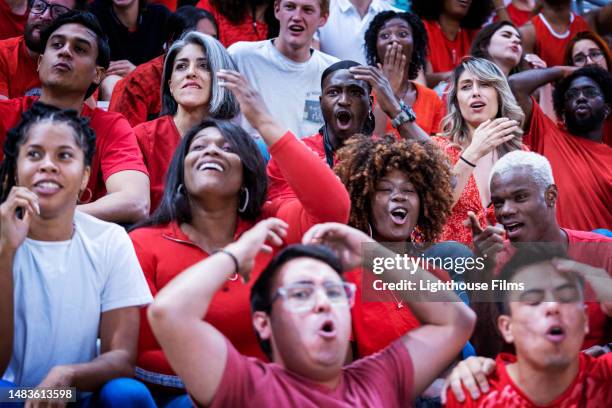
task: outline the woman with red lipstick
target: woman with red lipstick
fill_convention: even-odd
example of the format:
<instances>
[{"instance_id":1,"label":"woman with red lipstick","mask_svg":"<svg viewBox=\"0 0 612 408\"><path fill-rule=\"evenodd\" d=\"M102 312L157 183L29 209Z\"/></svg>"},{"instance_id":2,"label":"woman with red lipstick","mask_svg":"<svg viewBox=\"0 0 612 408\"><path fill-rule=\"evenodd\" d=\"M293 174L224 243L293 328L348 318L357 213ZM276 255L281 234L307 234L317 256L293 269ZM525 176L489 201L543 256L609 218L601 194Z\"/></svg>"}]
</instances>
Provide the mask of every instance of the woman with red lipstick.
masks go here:
<instances>
[{"instance_id":1,"label":"woman with red lipstick","mask_svg":"<svg viewBox=\"0 0 612 408\"><path fill-rule=\"evenodd\" d=\"M100 391L100 406L110 406L103 399L121 394L134 380L118 378L132 376L136 354L139 319L139 306L150 303L152 299L132 245L124 229L76 210L78 198L87 185L95 144L95 134L75 111L62 111L36 102L16 127L10 130L4 146L5 157L0 168L0 337L0 383L9 382L18 387L75 387L79 393ZM125 402L137 405L140 401L130 400L126 393ZM98 337L100 341L99 354L96 344Z\"/></svg>"},{"instance_id":2,"label":"woman with red lipstick","mask_svg":"<svg viewBox=\"0 0 612 408\"><path fill-rule=\"evenodd\" d=\"M259 132L295 194L292 198L268 199L265 164L254 141L241 127L227 120L206 119L187 132L176 149L168 170L164 194L159 208L144 225L133 230L130 234L151 290L155 294L184 270L235 241L261 218L278 217L288 224L287 233L283 238L286 244L299 242L304 232L314 224L330 221L346 223L350 208L350 201L345 188L325 163L271 116L260 97L237 71L224 71L217 73L224 89L234 94L245 117ZM224 287L215 297L205 317L207 321L223 333L241 353L266 359L258 345L250 317L249 294L253 280L246 285L235 276L229 279ZM174 372L145 319L142 321L136 373L136 377L146 382L160 406L186 391L182 382ZM257 277L271 258L268 254L259 254L256 259L252 277ZM222 254L233 259L231 254Z\"/></svg>"},{"instance_id":3,"label":"woman with red lipstick","mask_svg":"<svg viewBox=\"0 0 612 408\"><path fill-rule=\"evenodd\" d=\"M174 151L187 131L207 117L223 119L230 119L239 113L239 106L233 94L224 88L218 86L217 72L221 69L234 69L234 64L224 47L212 37L198 32L190 32L184 38L173 43L165 58L161 89L162 108L159 118L139 125L134 128L149 174L151 185L151 213L158 207L163 193L165 176Z\"/></svg>"},{"instance_id":4,"label":"woman with red lipstick","mask_svg":"<svg viewBox=\"0 0 612 408\"><path fill-rule=\"evenodd\" d=\"M441 240L455 240L467 244L472 242L471 232L462 224L468 217L468 211L474 212L484 227L486 210L490 204L489 179L490 171L495 161L508 152L522 148L521 127L524 115L512 93L505 76L498 66L491 62L481 58L467 57L453 72L450 83L447 102L447 114L442 123L443 134L433 138L446 153L454 166L455 184L453 188L453 197L454 207L441 236Z\"/></svg>"}]
</instances>

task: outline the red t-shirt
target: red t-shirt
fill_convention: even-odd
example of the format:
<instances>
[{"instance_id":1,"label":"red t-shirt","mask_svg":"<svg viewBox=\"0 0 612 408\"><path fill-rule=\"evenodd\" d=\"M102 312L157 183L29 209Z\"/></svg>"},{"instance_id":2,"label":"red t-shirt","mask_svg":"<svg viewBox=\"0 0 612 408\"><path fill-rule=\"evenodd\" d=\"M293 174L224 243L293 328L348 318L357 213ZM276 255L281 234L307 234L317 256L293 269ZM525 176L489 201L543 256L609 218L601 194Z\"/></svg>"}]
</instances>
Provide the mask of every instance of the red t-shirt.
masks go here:
<instances>
[{"instance_id":1,"label":"red t-shirt","mask_svg":"<svg viewBox=\"0 0 612 408\"><path fill-rule=\"evenodd\" d=\"M584 19L571 13L569 29L564 33L560 34L555 33L541 13L531 18L535 31L535 40L534 51L546 62L548 67L559 65L563 65L563 59L567 45L573 36L580 31L589 31L590 27Z\"/></svg>"},{"instance_id":2,"label":"red t-shirt","mask_svg":"<svg viewBox=\"0 0 612 408\"><path fill-rule=\"evenodd\" d=\"M358 357L361 358L380 351L411 330L421 326L420 322L414 315L410 309L394 291L376 291L372 289L375 279L380 279L370 272L365 272L365 280L363 270L359 268L345 273L344 277L346 281L355 283L356 289L354 305L351 309L352 330L353 340L356 344ZM432 270L431 273L443 281L451 281L448 272L441 270ZM365 289L367 296L362 295Z\"/></svg>"},{"instance_id":3,"label":"red t-shirt","mask_svg":"<svg viewBox=\"0 0 612 408\"><path fill-rule=\"evenodd\" d=\"M0 40L2 40L14 37L21 36L24 32L24 28L28 15L28 9L26 9L25 13L22 15L15 14L11 9L5 0L0 0Z\"/></svg>"},{"instance_id":4,"label":"red t-shirt","mask_svg":"<svg viewBox=\"0 0 612 408\"><path fill-rule=\"evenodd\" d=\"M155 120L142 123L134 128L137 140L143 155L144 162L149 172L150 186L151 213L157 209L163 194L167 170L177 147L181 141L181 137L171 115L165 115Z\"/></svg>"},{"instance_id":5,"label":"red t-shirt","mask_svg":"<svg viewBox=\"0 0 612 408\"><path fill-rule=\"evenodd\" d=\"M280 365L271 363L265 364L258 360L240 355L231 344L227 342L228 352L225 369L211 407L272 407L329 408L382 407L391 408L409 406L412 398L411 392L414 375L412 361L408 352L404 345L399 340L380 353L357 361L342 368L341 379L336 389L331 389L284 369Z\"/></svg>"},{"instance_id":6,"label":"red t-shirt","mask_svg":"<svg viewBox=\"0 0 612 408\"><path fill-rule=\"evenodd\" d=\"M516 357L510 354L502 353L496 358L496 371L488 377L490 391L475 400L471 398L470 393L464 388L466 399L463 403L459 403L450 389L447 392L447 402L445 407L450 408L460 407L513 408L543 408L547 407L564 408L586 407L601 408L612 406L612 352L595 359L583 353L579 353L579 371L575 379L557 399L545 406L534 404L512 379L508 373L506 366L516 362Z\"/></svg>"},{"instance_id":7,"label":"red t-shirt","mask_svg":"<svg viewBox=\"0 0 612 408\"><path fill-rule=\"evenodd\" d=\"M416 82L412 82L416 86L417 96L413 105L412 108L417 117L416 122L423 131L429 135L432 135L438 133L441 121L445 113L445 109L442 102L436 92ZM398 131L391 125L391 119L387 118L386 123L386 133L394 134L398 135Z\"/></svg>"},{"instance_id":8,"label":"red t-shirt","mask_svg":"<svg viewBox=\"0 0 612 408\"><path fill-rule=\"evenodd\" d=\"M170 11L175 12L176 10L178 1L176 0L150 0L149 3L152 4L158 4L163 5L169 9Z\"/></svg>"},{"instance_id":9,"label":"red t-shirt","mask_svg":"<svg viewBox=\"0 0 612 408\"><path fill-rule=\"evenodd\" d=\"M209 0L201 0L197 3L196 7L204 9L212 13L217 22L219 31L219 40L226 48L235 43L241 41L260 41L268 38L268 27L266 23L261 21L253 22L251 14L245 14L244 18L241 23L235 25L231 22L215 8L211 5Z\"/></svg>"},{"instance_id":10,"label":"red t-shirt","mask_svg":"<svg viewBox=\"0 0 612 408\"><path fill-rule=\"evenodd\" d=\"M90 118L90 126L96 133L96 147L91 166L91 172L87 188L91 189L92 195L90 203L107 194L105 183L110 176L121 171L136 170L148 175L145 165L133 131L128 122L119 114L98 109L92 109L85 104L80 115ZM0 145L4 144L7 131L17 125L21 119L21 113L29 109L38 97L23 97L8 100L0 101ZM0 160L4 156L0 150ZM83 192L85 200L88 193Z\"/></svg>"},{"instance_id":11,"label":"red t-shirt","mask_svg":"<svg viewBox=\"0 0 612 408\"><path fill-rule=\"evenodd\" d=\"M573 230L563 228L568 238L568 256L577 261L588 264L595 267L602 268L612 275L612 239L600 234L590 232ZM609 333L612 323L612 319L605 315L601 309L599 302L586 302L589 325L589 332L585 337L582 348L585 349L598 344L605 344L612 341ZM496 260L496 271L501 271L501 269L510 259L516 250L507 240L503 249L498 254ZM595 295L587 284L585 291L587 299L594 299Z\"/></svg>"},{"instance_id":12,"label":"red t-shirt","mask_svg":"<svg viewBox=\"0 0 612 408\"><path fill-rule=\"evenodd\" d=\"M559 188L559 196L557 204L557 218L561 227L587 231L602 228L612 229L612 213L610 205L612 201L612 148L604 143L599 143L580 137L572 135L565 130L559 127L546 115L542 111L534 100L533 110L529 132L522 141L534 151L543 155L551 162L555 183Z\"/></svg>"},{"instance_id":13,"label":"red t-shirt","mask_svg":"<svg viewBox=\"0 0 612 408\"><path fill-rule=\"evenodd\" d=\"M29 95L40 95L40 82L37 70L37 59L30 56L26 47L24 37L20 36L0 41L0 94L12 98L16 98Z\"/></svg>"},{"instance_id":14,"label":"red t-shirt","mask_svg":"<svg viewBox=\"0 0 612 408\"><path fill-rule=\"evenodd\" d=\"M122 113L131 125L135 126L146 121L158 116L161 110L161 84L165 55L161 55L137 67L123 79L118 82L115 87L112 94L108 110L110 111Z\"/></svg>"},{"instance_id":15,"label":"red t-shirt","mask_svg":"<svg viewBox=\"0 0 612 408\"><path fill-rule=\"evenodd\" d=\"M512 22L516 27L520 27L529 21L532 17L532 12L530 11L518 9L515 5L511 3L506 6L506 10ZM500 20L497 14L494 20L496 22Z\"/></svg>"},{"instance_id":16,"label":"red t-shirt","mask_svg":"<svg viewBox=\"0 0 612 408\"><path fill-rule=\"evenodd\" d=\"M423 20L427 32L429 45L428 52L428 59L431 64L434 73L451 71L456 67L464 56L469 55L472 41L479 30L475 29L460 29L454 41L449 40L444 34L441 27L437 21L429 20Z\"/></svg>"},{"instance_id":17,"label":"red t-shirt","mask_svg":"<svg viewBox=\"0 0 612 408\"><path fill-rule=\"evenodd\" d=\"M287 221L289 228L285 241L286 245L300 242L303 234L313 225L324 222L347 223L350 209L350 199L342 184L330 169L301 144L291 132L287 133L270 148L270 153L277 161L286 176L290 186L296 193L293 198L268 200L265 204L261 218L277 217ZM174 222L166 225L136 229L130 233L140 263L151 290L154 295L179 273L208 256L182 232ZM263 358L263 354L259 348L251 322L249 300L250 286L271 259L270 255L258 254L249 284L228 281L227 285L215 295L205 318L219 330L244 354ZM139 342L137 375L143 380L156 383L153 377L161 373L164 377L164 384L175 383L178 379L174 374L164 354L152 333L143 309ZM255 223L240 220L235 235L235 240L245 231L252 227ZM304 177L304 171L308 171L311 177Z\"/></svg>"}]
</instances>

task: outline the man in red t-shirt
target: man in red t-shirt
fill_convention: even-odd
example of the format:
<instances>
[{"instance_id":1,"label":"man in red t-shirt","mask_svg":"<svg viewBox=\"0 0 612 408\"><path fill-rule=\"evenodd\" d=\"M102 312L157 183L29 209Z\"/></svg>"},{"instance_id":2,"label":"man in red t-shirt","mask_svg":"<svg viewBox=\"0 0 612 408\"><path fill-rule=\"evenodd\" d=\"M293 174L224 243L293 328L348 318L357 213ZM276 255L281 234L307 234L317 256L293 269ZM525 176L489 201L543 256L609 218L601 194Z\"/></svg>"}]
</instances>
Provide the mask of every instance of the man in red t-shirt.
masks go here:
<instances>
[{"instance_id":1,"label":"man in red t-shirt","mask_svg":"<svg viewBox=\"0 0 612 408\"><path fill-rule=\"evenodd\" d=\"M247 280L256 255L262 250L271 251L270 245L280 246L288 225L280 219L270 218L259 223L233 243L184 272L161 290L147 312L151 326L171 365L182 379L188 392L198 405L217 407L260 407L264 406L303 407L357 406L362 407L397 407L409 405L453 359L470 335L475 319L473 312L451 291L441 292L441 302L432 302L428 295L398 292L424 325L403 336L381 352L345 366L351 328L350 308L355 288L341 279L342 270L350 270L362 264L362 244L370 245L375 256L394 258L396 254L377 244L362 232L342 224L330 223L316 225L306 233L303 240L308 245L291 245L276 255L251 288L252 321L262 346L273 362L268 364L241 355L217 329L202 319L216 293L237 273ZM417 268L411 276L417 280L439 281L427 272ZM385 270L385 278L397 283L405 276L400 270ZM329 245L338 252L333 254L330 249L313 243Z\"/></svg>"},{"instance_id":2,"label":"man in red t-shirt","mask_svg":"<svg viewBox=\"0 0 612 408\"><path fill-rule=\"evenodd\" d=\"M28 16L28 0L0 0L0 40L2 40L18 36L23 33L25 24Z\"/></svg>"},{"instance_id":3,"label":"man in red t-shirt","mask_svg":"<svg viewBox=\"0 0 612 408\"><path fill-rule=\"evenodd\" d=\"M543 155L550 161L556 183L562 193L558 196L557 207L557 219L561 227L585 231L601 228L612 229L612 213L609 206L612 201L612 148L603 142L603 125L612 112L612 75L600 68L593 65L578 70L574 67L558 67L525 71L510 77L509 82L516 98L526 115L524 130L528 132L523 141L530 149ZM553 94L553 103L557 117L563 118L563 123L557 124L548 118L530 96L537 88L549 82L560 80Z\"/></svg>"},{"instance_id":4,"label":"man in red t-shirt","mask_svg":"<svg viewBox=\"0 0 612 408\"><path fill-rule=\"evenodd\" d=\"M541 5L541 11L519 29L522 38L524 53L535 53L551 67L563 64L563 58L567 44L577 32L591 30L603 35L610 34L612 25L612 3L591 12L582 17L572 13L572 0L542 0Z\"/></svg>"},{"instance_id":5,"label":"man in red t-shirt","mask_svg":"<svg viewBox=\"0 0 612 408\"><path fill-rule=\"evenodd\" d=\"M597 295L602 299L612 300L612 281L605 271L562 258L563 250L532 246L521 248L504 267L499 278L511 284L522 285L518 290L508 291L499 304L500 314L497 320L497 327L506 342L514 345L516 355L501 353L492 365L492 360L472 358L465 361L450 375L451 387L446 394L446 407L494 407L517 408L556 407L612 407L612 353L596 358L580 352L584 336L589 331L584 301L585 293L583 288L584 280L598 282ZM465 393L460 384L461 379L470 393ZM606 302L608 307L612 306L612 302ZM485 380L486 371L491 372Z\"/></svg>"},{"instance_id":6,"label":"man in red t-shirt","mask_svg":"<svg viewBox=\"0 0 612 408\"><path fill-rule=\"evenodd\" d=\"M549 162L545 157L533 152L516 151L507 154L497 161L491 170L490 192L496 218L501 225L487 227L483 230L475 221L475 217L470 215L476 251L495 261L497 271L509 260L517 248L534 243L549 243L561 245L567 249L568 255L577 261L601 268L612 274L612 239L592 232L578 231L560 227L556 217L557 199L565 193L562 188L557 189ZM590 330L584 341L583 348L612 341L606 330L611 324L612 309L603 307L597 302L587 302ZM489 342L494 341L492 336L487 338Z\"/></svg>"},{"instance_id":7,"label":"man in red t-shirt","mask_svg":"<svg viewBox=\"0 0 612 408\"><path fill-rule=\"evenodd\" d=\"M61 16L43 31L41 39L46 46L38 67L42 84L42 93L38 101L62 109L73 109L90 118L90 125L96 134L96 147L88 187L80 198L79 210L107 221L126 223L133 223L147 216L149 208L149 179L133 130L127 121L119 114L89 108L83 101L94 92L108 66L110 57L108 44L96 19L91 13L74 11ZM0 102L0 144L4 143L7 131L20 121L21 113L29 108L36 101L37 97L21 97Z\"/></svg>"},{"instance_id":8,"label":"man in red t-shirt","mask_svg":"<svg viewBox=\"0 0 612 408\"><path fill-rule=\"evenodd\" d=\"M0 41L0 100L32 95L40 96L40 82L37 67L39 55L44 47L40 38L41 32L60 16L73 9L80 10L87 10L87 0L34 0L31 5L24 31L22 36L12 38Z\"/></svg>"}]
</instances>

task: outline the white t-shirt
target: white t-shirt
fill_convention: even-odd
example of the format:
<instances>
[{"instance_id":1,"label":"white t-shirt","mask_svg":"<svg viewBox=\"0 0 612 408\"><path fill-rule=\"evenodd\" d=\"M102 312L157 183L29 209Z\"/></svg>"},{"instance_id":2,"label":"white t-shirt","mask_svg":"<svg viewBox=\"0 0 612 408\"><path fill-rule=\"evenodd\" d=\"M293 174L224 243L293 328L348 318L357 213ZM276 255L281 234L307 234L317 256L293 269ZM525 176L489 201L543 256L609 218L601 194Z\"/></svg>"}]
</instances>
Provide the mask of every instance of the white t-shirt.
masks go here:
<instances>
[{"instance_id":1,"label":"white t-shirt","mask_svg":"<svg viewBox=\"0 0 612 408\"><path fill-rule=\"evenodd\" d=\"M238 42L229 47L228 51L234 60L238 69L261 95L267 107L273 116L300 138L315 134L323 124L323 119L320 108L319 96L321 95L321 75L328 66L338 61L337 58L327 55L317 50L312 50L312 55L308 61L301 63L292 61L280 53L275 47L271 40L255 42ZM252 135L257 135L255 129L243 117L241 124L246 131Z\"/></svg>"},{"instance_id":2,"label":"white t-shirt","mask_svg":"<svg viewBox=\"0 0 612 408\"><path fill-rule=\"evenodd\" d=\"M366 61L364 43L364 36L374 16L383 11L388 10L401 11L390 5L388 1L380 0L372 0L364 17L362 18L352 3L348 0L331 0L329 17L325 25L319 28L315 36L319 40L321 51L328 54L336 57L342 60L352 60L366 66Z\"/></svg>"},{"instance_id":3,"label":"white t-shirt","mask_svg":"<svg viewBox=\"0 0 612 408\"><path fill-rule=\"evenodd\" d=\"M13 262L14 296L14 339L12 356L8 368L1 378L21 386L37 386L54 366L89 362L95 358L101 313L118 308L146 305L153 300L136 255L132 243L124 229L117 225L102 221L76 210L74 218L74 235L69 241L43 242L27 238L18 249Z\"/></svg>"}]
</instances>

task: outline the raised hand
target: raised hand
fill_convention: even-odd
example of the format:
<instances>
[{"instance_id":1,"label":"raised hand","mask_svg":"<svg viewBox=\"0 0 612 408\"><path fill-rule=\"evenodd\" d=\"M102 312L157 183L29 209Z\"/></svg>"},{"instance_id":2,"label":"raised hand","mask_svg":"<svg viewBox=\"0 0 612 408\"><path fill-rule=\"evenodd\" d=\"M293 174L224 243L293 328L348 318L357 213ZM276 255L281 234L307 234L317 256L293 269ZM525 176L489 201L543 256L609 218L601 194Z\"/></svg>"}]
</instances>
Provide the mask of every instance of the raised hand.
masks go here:
<instances>
[{"instance_id":1,"label":"raised hand","mask_svg":"<svg viewBox=\"0 0 612 408\"><path fill-rule=\"evenodd\" d=\"M24 187L19 187L15 186L11 190L6 200L0 206L0 250L8 250L15 251L26 238L32 218L36 214L40 214L38 199L37 195Z\"/></svg>"},{"instance_id":2,"label":"raised hand","mask_svg":"<svg viewBox=\"0 0 612 408\"><path fill-rule=\"evenodd\" d=\"M493 119L489 119L480 124L473 133L471 142L462 155L472 163L474 163L500 145L523 133L518 122L504 117Z\"/></svg>"},{"instance_id":3,"label":"raised hand","mask_svg":"<svg viewBox=\"0 0 612 408\"><path fill-rule=\"evenodd\" d=\"M464 225L471 228L473 237L473 241L476 254L494 260L497 253L503 249L504 238L505 230L501 224L489 225L483 229L480 225L477 217L474 212L468 211L468 219L465 220Z\"/></svg>"},{"instance_id":4,"label":"raised hand","mask_svg":"<svg viewBox=\"0 0 612 408\"><path fill-rule=\"evenodd\" d=\"M489 385L486 376L493 372L496 366L495 361L491 359L482 357L471 357L458 363L453 369L447 378L441 395L442 403L446 403L446 393L449 386L454 395L459 402L465 401L465 396L462 385L469 391L472 398L476 399L480 396L481 392L485 393L489 391Z\"/></svg>"},{"instance_id":5,"label":"raised hand","mask_svg":"<svg viewBox=\"0 0 612 408\"><path fill-rule=\"evenodd\" d=\"M378 67L383 73L388 80L395 95L398 96L402 83L407 63L407 58L403 52L402 47L399 43L394 42L387 46L384 57L383 64L378 63Z\"/></svg>"},{"instance_id":6,"label":"raised hand","mask_svg":"<svg viewBox=\"0 0 612 408\"><path fill-rule=\"evenodd\" d=\"M106 72L106 75L117 75L123 77L127 76L131 72L137 67L128 60L117 60L110 62L109 67Z\"/></svg>"},{"instance_id":7,"label":"raised hand","mask_svg":"<svg viewBox=\"0 0 612 408\"><path fill-rule=\"evenodd\" d=\"M393 118L399 114L401 110L400 104L395 95L388 79L379 68L368 66L359 66L349 68L349 71L355 79L368 82L376 94L376 100L382 110L388 117Z\"/></svg>"},{"instance_id":8,"label":"raised hand","mask_svg":"<svg viewBox=\"0 0 612 408\"><path fill-rule=\"evenodd\" d=\"M341 260L344 270L348 271L362 264L362 243L374 243L374 240L362 232L345 224L335 223L324 223L318 224L310 228L304 235L302 241L303 244L320 244L325 245L332 249Z\"/></svg>"},{"instance_id":9,"label":"raised hand","mask_svg":"<svg viewBox=\"0 0 612 408\"><path fill-rule=\"evenodd\" d=\"M274 246L279 247L283 245L283 238L286 237L288 225L285 221L277 218L268 218L258 223L252 228L246 232L235 242L227 246L225 249L235 255L239 262L239 272L246 282L248 281L254 262L255 258L259 252L271 253Z\"/></svg>"}]
</instances>

